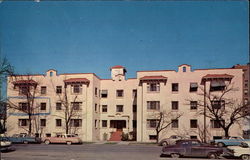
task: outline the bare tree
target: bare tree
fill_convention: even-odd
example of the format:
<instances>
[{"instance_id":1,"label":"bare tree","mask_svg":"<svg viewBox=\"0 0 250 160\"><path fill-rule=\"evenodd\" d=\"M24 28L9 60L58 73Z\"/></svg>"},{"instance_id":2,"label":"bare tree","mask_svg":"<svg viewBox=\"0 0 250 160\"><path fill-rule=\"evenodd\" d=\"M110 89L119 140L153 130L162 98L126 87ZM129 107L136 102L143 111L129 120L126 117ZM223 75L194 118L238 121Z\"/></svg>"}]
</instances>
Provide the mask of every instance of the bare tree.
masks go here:
<instances>
[{"instance_id":1,"label":"bare tree","mask_svg":"<svg viewBox=\"0 0 250 160\"><path fill-rule=\"evenodd\" d=\"M155 113L156 125L155 132L156 130L156 141L158 144L159 140L159 136L161 132L169 127L173 122L172 120L178 120L183 114L178 113L174 113L170 111L168 112L162 111L158 113Z\"/></svg>"},{"instance_id":2,"label":"bare tree","mask_svg":"<svg viewBox=\"0 0 250 160\"><path fill-rule=\"evenodd\" d=\"M11 76L10 80L13 85L13 89L18 92L19 92L19 96L25 101L22 103L18 103L18 104L10 99L8 99L9 109L15 110L19 112L26 113L28 117L28 134L30 135L34 132L32 131L33 125L32 125L34 118L38 115L36 115L38 112L38 105L36 105L35 101L36 95L38 92L37 85L38 87L38 82L35 81L30 74L26 74L28 75L17 76L19 75Z\"/></svg>"},{"instance_id":3,"label":"bare tree","mask_svg":"<svg viewBox=\"0 0 250 160\"><path fill-rule=\"evenodd\" d=\"M64 83L64 86L60 86L62 87L60 92L58 93L56 86L55 86L52 81L52 85L54 89L54 90L57 95L59 99L59 101L58 102L62 105L56 107L62 107L60 108L56 108L58 109L62 111L62 112L55 115L55 116L63 119L64 120L65 132L67 134L71 133L75 134L79 128L78 124L81 125L82 121L80 118L82 114L80 113L82 109L81 106L82 106L82 102L79 102L78 99L78 95L73 95L73 99L69 96L69 92L67 89L67 85L69 84ZM80 88L78 93L82 92Z\"/></svg>"},{"instance_id":4,"label":"bare tree","mask_svg":"<svg viewBox=\"0 0 250 160\"><path fill-rule=\"evenodd\" d=\"M238 90L234 88L232 84L227 84L224 88L224 89L216 93L209 91L208 92L203 89L203 93L201 94L200 95L206 98L206 104L204 107L204 102L200 101L198 105L203 107L198 107L199 109L198 113L207 117L216 122L217 126L218 127L223 128L225 137L229 137L229 131L233 124L238 123L243 119L249 116L250 111L249 110L248 105L238 101L237 99L227 98L227 94L237 91ZM205 106L205 111L204 109Z\"/></svg>"},{"instance_id":5,"label":"bare tree","mask_svg":"<svg viewBox=\"0 0 250 160\"><path fill-rule=\"evenodd\" d=\"M4 59L0 59L0 120L2 120L4 121L0 123L0 134L5 132L6 130L6 126L5 128L7 116L6 113L7 108L7 104L2 95L2 85L6 82L7 76L12 75L14 72L13 66L11 66L11 65L7 59L8 58L2 58Z\"/></svg>"}]
</instances>

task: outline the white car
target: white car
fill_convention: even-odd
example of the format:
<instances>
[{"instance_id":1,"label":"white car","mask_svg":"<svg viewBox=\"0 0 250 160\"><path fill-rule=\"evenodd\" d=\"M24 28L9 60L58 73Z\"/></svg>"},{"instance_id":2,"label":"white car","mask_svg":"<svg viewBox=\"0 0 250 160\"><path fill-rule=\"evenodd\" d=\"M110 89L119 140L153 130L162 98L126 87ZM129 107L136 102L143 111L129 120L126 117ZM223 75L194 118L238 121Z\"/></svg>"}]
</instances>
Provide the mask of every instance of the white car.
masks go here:
<instances>
[{"instance_id":1,"label":"white car","mask_svg":"<svg viewBox=\"0 0 250 160\"><path fill-rule=\"evenodd\" d=\"M250 141L245 141L247 142L242 142L241 145L237 146L228 146L229 149L233 150L234 153L233 153L235 157L239 157L243 160L250 160Z\"/></svg>"},{"instance_id":2,"label":"white car","mask_svg":"<svg viewBox=\"0 0 250 160\"><path fill-rule=\"evenodd\" d=\"M0 144L1 148L0 146L0 152L5 151L10 151L15 149L13 148L12 147L12 142L5 140L1 140Z\"/></svg>"}]
</instances>

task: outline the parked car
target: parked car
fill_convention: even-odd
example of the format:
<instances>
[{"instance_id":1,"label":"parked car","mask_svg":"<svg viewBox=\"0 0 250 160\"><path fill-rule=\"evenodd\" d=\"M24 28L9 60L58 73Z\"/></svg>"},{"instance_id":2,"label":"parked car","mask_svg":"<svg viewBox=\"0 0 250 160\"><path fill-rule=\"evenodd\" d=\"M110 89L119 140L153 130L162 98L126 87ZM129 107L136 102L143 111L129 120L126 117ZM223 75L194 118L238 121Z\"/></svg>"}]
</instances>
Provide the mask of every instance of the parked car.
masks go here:
<instances>
[{"instance_id":1,"label":"parked car","mask_svg":"<svg viewBox=\"0 0 250 160\"><path fill-rule=\"evenodd\" d=\"M207 157L213 159L215 159L223 153L223 149L219 147L207 144L202 143L198 140L188 139L190 140L178 140L175 145L171 145L165 146L162 148L162 156L170 156L173 158L177 158L182 156L185 157Z\"/></svg>"},{"instance_id":2,"label":"parked car","mask_svg":"<svg viewBox=\"0 0 250 160\"><path fill-rule=\"evenodd\" d=\"M177 140L186 139L188 138L186 138L181 136L173 135L168 138L165 138L160 141L159 144L161 146L171 145L175 144Z\"/></svg>"},{"instance_id":3,"label":"parked car","mask_svg":"<svg viewBox=\"0 0 250 160\"><path fill-rule=\"evenodd\" d=\"M65 143L69 145L74 144L81 144L82 142L82 140L77 136L73 134L61 134L63 135L58 135L55 137L47 137L43 139L43 141L45 144L56 143Z\"/></svg>"},{"instance_id":4,"label":"parked car","mask_svg":"<svg viewBox=\"0 0 250 160\"><path fill-rule=\"evenodd\" d=\"M241 144L241 142L248 141L250 141L250 139L245 139L239 136L232 136L230 137L221 139L217 139L211 142L213 143L219 146L219 147L232 146L237 146Z\"/></svg>"},{"instance_id":5,"label":"parked car","mask_svg":"<svg viewBox=\"0 0 250 160\"><path fill-rule=\"evenodd\" d=\"M29 136L28 134L14 134L13 136L9 137L5 136L1 138L3 138L7 139L13 143L22 143L26 144L31 143L41 143L41 138Z\"/></svg>"},{"instance_id":6,"label":"parked car","mask_svg":"<svg viewBox=\"0 0 250 160\"><path fill-rule=\"evenodd\" d=\"M12 148L12 143L6 139L2 138L1 137L0 146L0 152L12 151L15 150L13 146Z\"/></svg>"},{"instance_id":7,"label":"parked car","mask_svg":"<svg viewBox=\"0 0 250 160\"><path fill-rule=\"evenodd\" d=\"M237 146L229 146L228 148L232 150L233 150L233 156L235 157L239 157L243 160L250 160L250 141L245 141L247 142L241 142L241 145Z\"/></svg>"}]
</instances>

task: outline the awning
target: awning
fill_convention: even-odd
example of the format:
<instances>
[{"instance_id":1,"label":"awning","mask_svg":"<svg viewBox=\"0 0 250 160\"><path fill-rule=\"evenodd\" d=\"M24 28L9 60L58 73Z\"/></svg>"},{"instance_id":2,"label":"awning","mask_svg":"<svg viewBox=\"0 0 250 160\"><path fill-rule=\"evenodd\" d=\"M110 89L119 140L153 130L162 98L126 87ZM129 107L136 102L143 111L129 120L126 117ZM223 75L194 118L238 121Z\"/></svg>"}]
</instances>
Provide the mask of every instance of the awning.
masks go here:
<instances>
[{"instance_id":1,"label":"awning","mask_svg":"<svg viewBox=\"0 0 250 160\"><path fill-rule=\"evenodd\" d=\"M78 84L76 83L83 84L87 84L87 86L90 82L88 79L84 78L69 78L71 79L67 79L63 81L67 84Z\"/></svg>"},{"instance_id":2,"label":"awning","mask_svg":"<svg viewBox=\"0 0 250 160\"><path fill-rule=\"evenodd\" d=\"M32 80L19 80L12 83L15 85L37 85L38 83L36 81Z\"/></svg>"},{"instance_id":3,"label":"awning","mask_svg":"<svg viewBox=\"0 0 250 160\"><path fill-rule=\"evenodd\" d=\"M148 83L153 82L164 82L166 85L167 79L167 77L161 75L159 76L145 76L141 78L140 79L140 85L144 82Z\"/></svg>"}]
</instances>

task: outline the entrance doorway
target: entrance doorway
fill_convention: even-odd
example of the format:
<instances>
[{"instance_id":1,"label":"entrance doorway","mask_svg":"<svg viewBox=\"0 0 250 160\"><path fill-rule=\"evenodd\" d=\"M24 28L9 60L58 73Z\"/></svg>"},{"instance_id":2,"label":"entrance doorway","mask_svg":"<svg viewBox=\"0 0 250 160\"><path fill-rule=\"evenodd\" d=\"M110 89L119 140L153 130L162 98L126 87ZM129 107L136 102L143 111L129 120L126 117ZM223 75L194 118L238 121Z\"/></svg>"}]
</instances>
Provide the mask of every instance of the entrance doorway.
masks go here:
<instances>
[{"instance_id":1,"label":"entrance doorway","mask_svg":"<svg viewBox=\"0 0 250 160\"><path fill-rule=\"evenodd\" d=\"M116 128L117 130L118 131L122 131L124 127L125 129L126 127L126 120L111 120L110 123L110 128Z\"/></svg>"}]
</instances>

